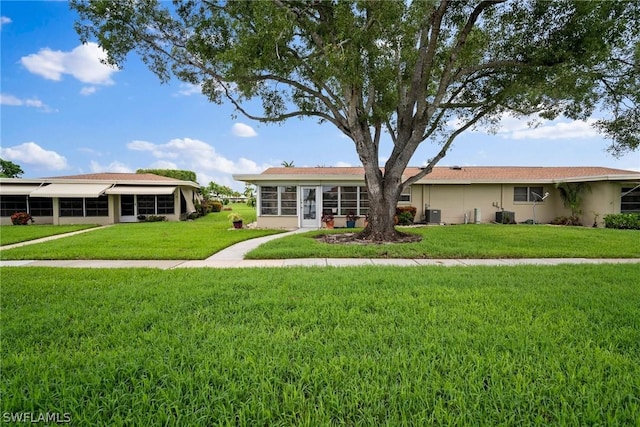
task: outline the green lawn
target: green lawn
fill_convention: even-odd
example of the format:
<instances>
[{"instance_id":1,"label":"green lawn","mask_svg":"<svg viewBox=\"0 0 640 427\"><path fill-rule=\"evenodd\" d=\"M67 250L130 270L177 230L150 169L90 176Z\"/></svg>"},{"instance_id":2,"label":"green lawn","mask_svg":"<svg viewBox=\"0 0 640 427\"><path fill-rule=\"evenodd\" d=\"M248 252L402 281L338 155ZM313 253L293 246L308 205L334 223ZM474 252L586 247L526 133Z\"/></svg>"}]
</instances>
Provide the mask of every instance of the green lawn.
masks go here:
<instances>
[{"instance_id":1,"label":"green lawn","mask_svg":"<svg viewBox=\"0 0 640 427\"><path fill-rule=\"evenodd\" d=\"M255 230L248 229L234 230L228 219L229 211L216 212L194 221L176 222L162 222L119 224L79 235L53 241L2 251L1 256L5 260L24 259L198 259L203 259L235 243L252 238L278 233L277 230ZM255 209L242 204L232 205L234 212L239 212L245 220L245 224L255 220ZM20 227L27 229L32 226Z\"/></svg>"},{"instance_id":2,"label":"green lawn","mask_svg":"<svg viewBox=\"0 0 640 427\"><path fill-rule=\"evenodd\" d=\"M352 230L319 231L289 236L269 242L248 253L246 258L255 259L308 258L313 257L352 258L550 258L582 257L587 258L631 258L640 257L640 232L633 230L598 229L579 227L564 227L540 225L475 225L464 225L406 228L399 228L407 232L419 234L424 238L418 243L371 245L345 245L329 244L317 241L312 237L329 232L344 232Z\"/></svg>"},{"instance_id":3,"label":"green lawn","mask_svg":"<svg viewBox=\"0 0 640 427\"><path fill-rule=\"evenodd\" d=\"M59 234L67 233L95 227L97 225L66 225L62 226L29 224L31 225L21 226L10 225L0 226L0 246L12 244L51 236Z\"/></svg>"},{"instance_id":4,"label":"green lawn","mask_svg":"<svg viewBox=\"0 0 640 427\"><path fill-rule=\"evenodd\" d=\"M68 413L73 425L376 425L637 425L640 415L640 265L566 265L562 266L392 268L388 267L219 270L86 269L2 268L0 390L2 413Z\"/></svg>"}]
</instances>

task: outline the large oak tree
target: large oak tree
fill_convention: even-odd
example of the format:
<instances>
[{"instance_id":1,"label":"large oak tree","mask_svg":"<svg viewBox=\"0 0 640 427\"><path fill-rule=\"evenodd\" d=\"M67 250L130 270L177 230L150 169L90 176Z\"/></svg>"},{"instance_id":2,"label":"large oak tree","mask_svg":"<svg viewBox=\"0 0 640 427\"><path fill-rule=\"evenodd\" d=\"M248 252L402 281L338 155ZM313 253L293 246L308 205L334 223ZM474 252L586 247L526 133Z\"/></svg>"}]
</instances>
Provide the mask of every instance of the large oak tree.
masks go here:
<instances>
[{"instance_id":1,"label":"large oak tree","mask_svg":"<svg viewBox=\"0 0 640 427\"><path fill-rule=\"evenodd\" d=\"M637 108L639 97L639 1L514 0L312 1L257 0L253 1L182 0L170 4L153 0L90 1L74 0L71 6L80 13L76 28L83 41L96 40L108 53L108 63L122 65L130 51L136 51L163 83L173 77L198 85L213 103L230 102L244 116L264 122L279 122L295 117L312 117L331 123L352 140L364 168L369 195L371 221L360 237L376 241L394 240L398 236L392 221L402 188L425 176L444 157L455 138L474 126L496 124L505 113L526 116L537 113L545 119L562 115L574 119L586 119L596 111L608 114L596 126L613 140L609 149L619 155L639 145L640 116ZM418 146L426 141L434 146L434 155L418 175L403 178L403 173ZM384 165L379 164L379 143L385 132L393 143L393 151ZM247 100L262 99L261 111L249 111Z\"/></svg>"}]
</instances>

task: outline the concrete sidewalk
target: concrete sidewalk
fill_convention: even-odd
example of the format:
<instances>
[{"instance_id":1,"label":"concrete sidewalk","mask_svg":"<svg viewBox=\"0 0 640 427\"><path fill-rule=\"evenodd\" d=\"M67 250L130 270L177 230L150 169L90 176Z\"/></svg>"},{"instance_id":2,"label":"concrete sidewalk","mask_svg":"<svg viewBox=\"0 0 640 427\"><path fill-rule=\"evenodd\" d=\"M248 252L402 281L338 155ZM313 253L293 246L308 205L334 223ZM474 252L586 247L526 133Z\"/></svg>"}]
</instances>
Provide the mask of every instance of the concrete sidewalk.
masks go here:
<instances>
[{"instance_id":1,"label":"concrete sidewalk","mask_svg":"<svg viewBox=\"0 0 640 427\"><path fill-rule=\"evenodd\" d=\"M89 228L77 231L54 235L40 238L7 245L0 246L0 251L7 250L19 247L50 241L72 236L93 231L112 226L110 225L103 225Z\"/></svg>"}]
</instances>

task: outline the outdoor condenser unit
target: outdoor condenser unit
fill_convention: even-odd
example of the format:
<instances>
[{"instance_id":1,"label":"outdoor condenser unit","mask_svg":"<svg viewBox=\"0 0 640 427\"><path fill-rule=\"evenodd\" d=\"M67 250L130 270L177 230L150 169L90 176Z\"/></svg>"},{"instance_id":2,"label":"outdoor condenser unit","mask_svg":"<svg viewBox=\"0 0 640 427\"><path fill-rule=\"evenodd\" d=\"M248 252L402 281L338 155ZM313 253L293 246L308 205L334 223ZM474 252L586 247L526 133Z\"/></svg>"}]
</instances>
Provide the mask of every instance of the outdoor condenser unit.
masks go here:
<instances>
[{"instance_id":1,"label":"outdoor condenser unit","mask_svg":"<svg viewBox=\"0 0 640 427\"><path fill-rule=\"evenodd\" d=\"M507 211L500 211L496 212L496 221L497 223L506 224L515 224L515 212Z\"/></svg>"},{"instance_id":2,"label":"outdoor condenser unit","mask_svg":"<svg viewBox=\"0 0 640 427\"><path fill-rule=\"evenodd\" d=\"M428 223L441 223L441 210L435 209L427 209L425 215L425 221Z\"/></svg>"}]
</instances>

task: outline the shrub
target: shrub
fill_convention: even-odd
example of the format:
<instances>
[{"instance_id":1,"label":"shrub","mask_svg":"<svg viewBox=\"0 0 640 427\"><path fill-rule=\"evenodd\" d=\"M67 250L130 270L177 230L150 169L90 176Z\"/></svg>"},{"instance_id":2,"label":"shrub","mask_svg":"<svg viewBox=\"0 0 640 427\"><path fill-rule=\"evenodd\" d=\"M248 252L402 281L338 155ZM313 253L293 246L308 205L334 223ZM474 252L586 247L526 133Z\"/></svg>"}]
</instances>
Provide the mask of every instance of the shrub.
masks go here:
<instances>
[{"instance_id":1,"label":"shrub","mask_svg":"<svg viewBox=\"0 0 640 427\"><path fill-rule=\"evenodd\" d=\"M148 215L145 220L147 222L160 222L167 221L167 217L165 216L152 215Z\"/></svg>"},{"instance_id":2,"label":"shrub","mask_svg":"<svg viewBox=\"0 0 640 427\"><path fill-rule=\"evenodd\" d=\"M211 208L210 212L221 212L223 207L222 203L221 202L217 200L212 200L214 201L209 201L208 204Z\"/></svg>"},{"instance_id":3,"label":"shrub","mask_svg":"<svg viewBox=\"0 0 640 427\"><path fill-rule=\"evenodd\" d=\"M414 218L411 212L407 211L405 211L398 214L397 215L398 221L398 225L409 225L413 224L413 220Z\"/></svg>"},{"instance_id":4,"label":"shrub","mask_svg":"<svg viewBox=\"0 0 640 427\"><path fill-rule=\"evenodd\" d=\"M622 214L610 214L605 216L604 218L605 228L622 229L627 229L640 230L640 214L630 213L624 213Z\"/></svg>"},{"instance_id":5,"label":"shrub","mask_svg":"<svg viewBox=\"0 0 640 427\"><path fill-rule=\"evenodd\" d=\"M33 218L32 217L29 213L25 212L16 212L10 216L13 225L26 225L30 222L34 222Z\"/></svg>"},{"instance_id":6,"label":"shrub","mask_svg":"<svg viewBox=\"0 0 640 427\"><path fill-rule=\"evenodd\" d=\"M412 217L412 222L415 217L417 213L417 208L412 206L399 206L397 207L396 208L396 215L399 215L404 212L408 212L411 213Z\"/></svg>"},{"instance_id":7,"label":"shrub","mask_svg":"<svg viewBox=\"0 0 640 427\"><path fill-rule=\"evenodd\" d=\"M582 224L577 216L559 216L554 219L551 223L551 224L555 225L576 226L581 226Z\"/></svg>"}]
</instances>

